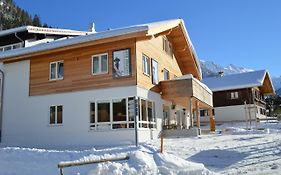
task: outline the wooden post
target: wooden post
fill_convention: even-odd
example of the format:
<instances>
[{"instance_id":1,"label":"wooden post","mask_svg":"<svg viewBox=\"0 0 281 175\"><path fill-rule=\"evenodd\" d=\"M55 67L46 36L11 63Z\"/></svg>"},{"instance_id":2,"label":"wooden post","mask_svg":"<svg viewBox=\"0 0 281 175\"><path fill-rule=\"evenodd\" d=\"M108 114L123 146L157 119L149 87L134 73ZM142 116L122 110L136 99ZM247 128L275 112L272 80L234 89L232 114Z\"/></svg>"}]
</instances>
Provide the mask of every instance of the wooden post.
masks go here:
<instances>
[{"instance_id":1,"label":"wooden post","mask_svg":"<svg viewBox=\"0 0 281 175\"><path fill-rule=\"evenodd\" d=\"M196 121L196 125L199 130L200 128L200 116L199 107L199 103L197 100L196 105L196 119L197 117Z\"/></svg>"},{"instance_id":2,"label":"wooden post","mask_svg":"<svg viewBox=\"0 0 281 175\"><path fill-rule=\"evenodd\" d=\"M163 153L164 149L163 142L163 131L161 131L160 138L160 153Z\"/></svg>"},{"instance_id":3,"label":"wooden post","mask_svg":"<svg viewBox=\"0 0 281 175\"><path fill-rule=\"evenodd\" d=\"M63 175L63 168L62 167L58 168L60 169L60 175Z\"/></svg>"},{"instance_id":4,"label":"wooden post","mask_svg":"<svg viewBox=\"0 0 281 175\"><path fill-rule=\"evenodd\" d=\"M189 101L189 105L190 117L190 125L193 129L194 125L194 123L193 116L194 118L193 113L192 100L192 96Z\"/></svg>"},{"instance_id":5,"label":"wooden post","mask_svg":"<svg viewBox=\"0 0 281 175\"><path fill-rule=\"evenodd\" d=\"M215 132L215 121L212 109L207 110L209 111L210 123L210 130L211 132Z\"/></svg>"}]
</instances>

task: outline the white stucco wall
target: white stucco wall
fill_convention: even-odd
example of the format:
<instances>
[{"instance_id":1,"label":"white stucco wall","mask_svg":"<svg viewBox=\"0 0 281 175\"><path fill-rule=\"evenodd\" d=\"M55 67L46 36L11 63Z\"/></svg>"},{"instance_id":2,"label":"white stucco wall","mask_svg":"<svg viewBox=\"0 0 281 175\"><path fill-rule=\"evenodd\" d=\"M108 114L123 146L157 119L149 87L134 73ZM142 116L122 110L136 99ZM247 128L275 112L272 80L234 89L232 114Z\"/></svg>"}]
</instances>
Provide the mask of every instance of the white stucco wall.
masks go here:
<instances>
[{"instance_id":1,"label":"white stucco wall","mask_svg":"<svg viewBox=\"0 0 281 175\"><path fill-rule=\"evenodd\" d=\"M29 60L4 65L5 75L5 86L3 116L2 144L12 146L47 147L64 147L89 146L115 145L122 144L134 144L135 138L135 130L131 129L99 131L93 131L89 129L90 101L117 99L132 96L140 96L155 101L157 121L157 130L143 129L139 134L139 141L141 142L152 138L156 138L161 128L162 116L162 101L160 95L135 86L110 88L95 90L45 95L41 96L33 96L29 97ZM63 122L62 126L53 126L49 125L49 105L63 105Z\"/></svg>"},{"instance_id":2,"label":"white stucco wall","mask_svg":"<svg viewBox=\"0 0 281 175\"><path fill-rule=\"evenodd\" d=\"M215 112L214 118L215 116L215 122L219 122L217 123L223 122L242 121L250 120L250 117L248 116L251 116L251 120L256 120L256 114L258 118L258 116L257 111L255 105L250 105L249 107L245 112L245 105L237 105L233 106L217 107L214 108ZM204 116L206 117L201 117L201 122L209 122L209 116ZM249 115L249 111L248 109L250 109L250 113Z\"/></svg>"}]
</instances>

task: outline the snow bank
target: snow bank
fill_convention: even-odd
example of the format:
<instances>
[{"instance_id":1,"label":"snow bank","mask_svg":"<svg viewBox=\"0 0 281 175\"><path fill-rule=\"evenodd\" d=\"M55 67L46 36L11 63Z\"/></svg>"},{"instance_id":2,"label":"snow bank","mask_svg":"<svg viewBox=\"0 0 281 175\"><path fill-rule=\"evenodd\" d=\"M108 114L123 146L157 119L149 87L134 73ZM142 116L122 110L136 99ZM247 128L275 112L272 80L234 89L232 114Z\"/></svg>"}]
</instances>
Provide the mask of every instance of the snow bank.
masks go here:
<instances>
[{"instance_id":1,"label":"snow bank","mask_svg":"<svg viewBox=\"0 0 281 175\"><path fill-rule=\"evenodd\" d=\"M190 162L171 154L165 153L163 154L159 153L157 147L145 144L137 148L132 146L128 146L100 149L93 149L77 151L66 150L64 151L39 149L12 147L0 148L0 174L11 175L23 174L34 175L42 174L49 175L59 174L57 166L59 162L64 162L64 163L72 161L79 162L84 162L109 158L121 157L127 155L129 156L129 160L109 162L85 165L77 167L69 167L64 169L65 175L69 174L104 175L125 175L148 174L152 175L156 174L171 175L176 174L205 175L214 174L205 168L203 164Z\"/></svg>"}]
</instances>

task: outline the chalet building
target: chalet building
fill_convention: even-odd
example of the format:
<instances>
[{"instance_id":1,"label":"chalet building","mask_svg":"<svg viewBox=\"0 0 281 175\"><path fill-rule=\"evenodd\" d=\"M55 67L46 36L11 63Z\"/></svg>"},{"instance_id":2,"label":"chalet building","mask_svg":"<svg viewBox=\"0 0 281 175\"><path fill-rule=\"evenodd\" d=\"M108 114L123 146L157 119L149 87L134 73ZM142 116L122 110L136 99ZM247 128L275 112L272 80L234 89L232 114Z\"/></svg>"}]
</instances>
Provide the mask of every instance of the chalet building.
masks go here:
<instances>
[{"instance_id":1,"label":"chalet building","mask_svg":"<svg viewBox=\"0 0 281 175\"><path fill-rule=\"evenodd\" d=\"M254 121L266 118L266 109L265 96L274 95L274 88L271 81L268 71L264 70L259 70L261 71L256 71L236 74L228 75L224 76L220 75L216 77L204 78L203 81L213 92L213 97L214 113L216 122L243 121ZM206 121L209 119L203 116L208 116L208 113L202 109L201 114L201 121Z\"/></svg>"},{"instance_id":2,"label":"chalet building","mask_svg":"<svg viewBox=\"0 0 281 175\"><path fill-rule=\"evenodd\" d=\"M0 53L0 60L3 64L4 78L4 85L2 102L3 108L1 115L2 125L1 144L13 146L62 147L89 146L131 144L157 138L162 128L188 131L193 130L193 118L199 118L199 109L205 109L211 111L213 104L212 93L208 87L201 82L202 77L199 63L182 19L176 19L109 30L103 32L89 33L85 35L67 38L15 50L11 50ZM200 119L196 126L200 128Z\"/></svg>"}]
</instances>

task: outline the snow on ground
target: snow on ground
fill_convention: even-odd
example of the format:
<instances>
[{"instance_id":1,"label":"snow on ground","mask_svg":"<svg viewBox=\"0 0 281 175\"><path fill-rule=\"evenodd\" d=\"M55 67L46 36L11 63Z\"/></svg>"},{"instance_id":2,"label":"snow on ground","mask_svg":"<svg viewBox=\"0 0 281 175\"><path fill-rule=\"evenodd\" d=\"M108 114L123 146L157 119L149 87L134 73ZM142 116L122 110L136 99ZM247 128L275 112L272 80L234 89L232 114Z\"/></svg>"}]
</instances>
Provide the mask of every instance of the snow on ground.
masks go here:
<instances>
[{"instance_id":1,"label":"snow on ground","mask_svg":"<svg viewBox=\"0 0 281 175\"><path fill-rule=\"evenodd\" d=\"M114 174L118 175L127 174L134 175L141 174L146 175L153 174L177 174L208 175L214 174L205 168L203 164L191 162L167 153L161 154L157 148L151 145L142 144L139 148L132 146L126 146L103 149L93 149L78 151L67 151L69 150L62 151L39 149L8 147L0 148L0 175L22 175L20 174L36 175L40 174L47 175L55 175L60 173L56 165L62 161L71 161L75 160L80 161L91 160L95 160L103 158L109 158L118 157L121 155L127 155L130 157L128 161L108 162L104 163L87 165L76 167L65 168L64 171L65 175L73 174L102 175L107 175Z\"/></svg>"},{"instance_id":2,"label":"snow on ground","mask_svg":"<svg viewBox=\"0 0 281 175\"><path fill-rule=\"evenodd\" d=\"M180 157L189 161L203 163L205 167L212 171L223 174L268 174L281 174L281 123L261 123L256 126L254 123L252 130L244 129L245 124L241 123L234 123L234 124L218 126L218 129L221 129L221 133L209 135L203 135L197 138L166 139L164 142L166 152ZM156 145L160 145L155 141L150 144Z\"/></svg>"},{"instance_id":3,"label":"snow on ground","mask_svg":"<svg viewBox=\"0 0 281 175\"><path fill-rule=\"evenodd\" d=\"M7 175L26 174L33 175L37 174L52 175L59 174L57 164L62 161L72 161L76 160L81 161L102 159L100 158L117 157L127 155L131 158L125 161L108 162L97 164L86 165L78 167L64 168L65 175L74 174L84 174L88 175L97 174L185 174L222 174L280 174L281 168L281 123L261 123L257 125L253 125L255 129L249 130L245 129L245 124L240 123L232 124L222 125L217 128L221 131L214 134L209 134L191 138L170 138L164 139L164 146L165 150L164 154L159 153L160 140L155 140L145 144L142 144L137 148L133 146L122 146L110 148L94 148L86 150L52 150L10 147L4 147L0 148L0 174Z\"/></svg>"}]
</instances>

